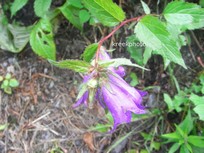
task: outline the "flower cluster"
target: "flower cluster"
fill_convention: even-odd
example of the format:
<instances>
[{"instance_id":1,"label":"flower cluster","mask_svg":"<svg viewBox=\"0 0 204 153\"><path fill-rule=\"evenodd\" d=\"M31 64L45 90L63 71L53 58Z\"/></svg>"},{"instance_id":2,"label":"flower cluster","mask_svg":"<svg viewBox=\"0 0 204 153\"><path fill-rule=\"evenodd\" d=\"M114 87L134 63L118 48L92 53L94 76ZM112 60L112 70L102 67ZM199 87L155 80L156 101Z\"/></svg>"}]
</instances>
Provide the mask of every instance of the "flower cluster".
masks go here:
<instances>
[{"instance_id":1,"label":"flower cluster","mask_svg":"<svg viewBox=\"0 0 204 153\"><path fill-rule=\"evenodd\" d=\"M129 85L122 77L126 76L125 75L125 71L123 67L119 66L118 68L111 67L105 68L107 69L94 70L89 74L85 76L84 75L83 83L87 86L88 86L87 90L83 92L83 94L78 100L74 107L76 107L83 103L88 106L92 101L94 97L98 102L99 102L102 107L107 108L111 113L114 120L114 124L113 129L114 131L118 125L124 123L128 123L130 122L132 117L132 113L138 114L142 114L146 112L144 107L142 104L142 97L147 93L142 91L137 90ZM99 60L110 60L110 57L105 50L106 49L101 49L99 55Z\"/></svg>"}]
</instances>

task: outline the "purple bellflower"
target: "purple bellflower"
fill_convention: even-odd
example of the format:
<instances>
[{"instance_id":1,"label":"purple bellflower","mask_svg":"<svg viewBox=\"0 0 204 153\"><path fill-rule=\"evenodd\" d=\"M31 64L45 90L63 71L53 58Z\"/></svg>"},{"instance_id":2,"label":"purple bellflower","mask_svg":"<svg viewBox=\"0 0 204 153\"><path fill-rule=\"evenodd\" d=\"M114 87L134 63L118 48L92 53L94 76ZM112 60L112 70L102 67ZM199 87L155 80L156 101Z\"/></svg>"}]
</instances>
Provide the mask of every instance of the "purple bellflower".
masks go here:
<instances>
[{"instance_id":1,"label":"purple bellflower","mask_svg":"<svg viewBox=\"0 0 204 153\"><path fill-rule=\"evenodd\" d=\"M146 92L141 91L137 90L129 85L122 77L126 76L125 75L125 71L123 67L119 66L118 68L108 67L106 71L100 72L97 73L100 74L98 78L95 77L97 72L95 71L85 76L84 75L83 83L88 85L89 90L85 91L82 96L78 98L78 100L74 106L75 107L79 106L81 104L89 105L90 101L90 95L94 90L94 95L91 95L98 101L102 107L107 108L111 113L114 120L114 125L112 130L115 130L118 125L123 123L127 123L131 122L132 114L133 113L138 114L142 114L146 113L145 108L142 104L142 97L146 95ZM99 58L101 60L106 60L106 61L110 60L110 56L107 53L103 47L100 51Z\"/></svg>"}]
</instances>

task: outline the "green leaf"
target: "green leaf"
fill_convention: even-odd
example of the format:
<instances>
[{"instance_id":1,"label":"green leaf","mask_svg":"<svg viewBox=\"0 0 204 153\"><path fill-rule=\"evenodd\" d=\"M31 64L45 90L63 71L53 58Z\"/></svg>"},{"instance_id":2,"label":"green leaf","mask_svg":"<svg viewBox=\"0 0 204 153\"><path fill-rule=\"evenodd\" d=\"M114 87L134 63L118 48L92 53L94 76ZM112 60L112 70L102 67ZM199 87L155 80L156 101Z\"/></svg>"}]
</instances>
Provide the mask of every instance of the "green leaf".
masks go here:
<instances>
[{"instance_id":1,"label":"green leaf","mask_svg":"<svg viewBox=\"0 0 204 153\"><path fill-rule=\"evenodd\" d=\"M172 132L174 133L163 134L162 137L168 139L169 139L174 142L178 142L179 139L182 139L180 135L176 132Z\"/></svg>"},{"instance_id":2,"label":"green leaf","mask_svg":"<svg viewBox=\"0 0 204 153\"><path fill-rule=\"evenodd\" d=\"M164 100L168 107L168 111L172 111L174 108L174 103L171 98L168 94L164 93L163 96L164 96Z\"/></svg>"},{"instance_id":3,"label":"green leaf","mask_svg":"<svg viewBox=\"0 0 204 153\"><path fill-rule=\"evenodd\" d=\"M8 80L4 80L2 85L5 87L8 87L9 83L9 81Z\"/></svg>"},{"instance_id":4,"label":"green leaf","mask_svg":"<svg viewBox=\"0 0 204 153\"><path fill-rule=\"evenodd\" d=\"M80 60L65 60L57 62L52 60L49 60L50 63L60 68L64 68L72 70L76 72L79 72L84 73L88 72L91 66L90 64L84 61Z\"/></svg>"},{"instance_id":5,"label":"green leaf","mask_svg":"<svg viewBox=\"0 0 204 153\"><path fill-rule=\"evenodd\" d=\"M144 53L143 56L143 64L146 65L148 61L151 57L152 53L152 49L148 47L145 47Z\"/></svg>"},{"instance_id":6,"label":"green leaf","mask_svg":"<svg viewBox=\"0 0 204 153\"><path fill-rule=\"evenodd\" d=\"M129 66L137 67L145 70L149 70L136 64L132 63L130 59L122 58L114 58L116 59L107 60L99 61L99 65L104 66L109 66L116 67L117 69L117 67L122 65Z\"/></svg>"},{"instance_id":7,"label":"green leaf","mask_svg":"<svg viewBox=\"0 0 204 153\"><path fill-rule=\"evenodd\" d=\"M13 52L17 53L23 50L23 49L29 41L30 34L33 27L34 26L30 26L26 27L13 25L9 24L8 26L8 30L9 30L12 36L13 40L13 44L15 48L15 50Z\"/></svg>"},{"instance_id":8,"label":"green leaf","mask_svg":"<svg viewBox=\"0 0 204 153\"><path fill-rule=\"evenodd\" d=\"M4 125L0 125L0 131L2 131L8 127L8 124L2 124Z\"/></svg>"},{"instance_id":9,"label":"green leaf","mask_svg":"<svg viewBox=\"0 0 204 153\"><path fill-rule=\"evenodd\" d=\"M74 6L75 7L79 8L83 8L82 3L81 5L81 0L68 0L68 3Z\"/></svg>"},{"instance_id":10,"label":"green leaf","mask_svg":"<svg viewBox=\"0 0 204 153\"><path fill-rule=\"evenodd\" d=\"M180 149L180 153L189 153L189 151L187 147L185 147L187 146L183 144Z\"/></svg>"},{"instance_id":11,"label":"green leaf","mask_svg":"<svg viewBox=\"0 0 204 153\"><path fill-rule=\"evenodd\" d=\"M131 80L130 85L134 87L135 86L138 84L139 84L139 82L136 74L132 72L131 71L130 76Z\"/></svg>"},{"instance_id":12,"label":"green leaf","mask_svg":"<svg viewBox=\"0 0 204 153\"><path fill-rule=\"evenodd\" d=\"M141 2L143 9L145 13L146 14L150 14L150 9L147 4L143 1L141 0Z\"/></svg>"},{"instance_id":13,"label":"green leaf","mask_svg":"<svg viewBox=\"0 0 204 153\"><path fill-rule=\"evenodd\" d=\"M5 24L3 23L4 17L2 14L0 17L0 48L4 50L10 51L14 53L18 53L19 52L25 47L29 40L29 36L32 29L32 26L26 27L9 24Z\"/></svg>"},{"instance_id":14,"label":"green leaf","mask_svg":"<svg viewBox=\"0 0 204 153\"><path fill-rule=\"evenodd\" d=\"M201 97L192 93L189 99L194 103L194 105L204 104L204 96Z\"/></svg>"},{"instance_id":15,"label":"green leaf","mask_svg":"<svg viewBox=\"0 0 204 153\"><path fill-rule=\"evenodd\" d=\"M83 60L87 61L85 62L90 62L94 56L97 50L98 44L99 43L96 43L92 44L86 47L86 48L82 56L83 58Z\"/></svg>"},{"instance_id":16,"label":"green leaf","mask_svg":"<svg viewBox=\"0 0 204 153\"><path fill-rule=\"evenodd\" d=\"M112 126L112 124L98 124L95 126L90 128L89 130L94 131L102 132L103 133L108 131Z\"/></svg>"},{"instance_id":17,"label":"green leaf","mask_svg":"<svg viewBox=\"0 0 204 153\"><path fill-rule=\"evenodd\" d=\"M79 15L80 21L82 24L86 22L90 19L90 15L88 11L86 10L80 10Z\"/></svg>"},{"instance_id":18,"label":"green leaf","mask_svg":"<svg viewBox=\"0 0 204 153\"><path fill-rule=\"evenodd\" d=\"M165 24L162 22L157 18L150 15L145 15L147 16L143 17L135 27L135 31L136 35L141 42L142 42L148 47L152 49L154 54L159 54L163 56L163 57L180 65L186 68L186 67L178 47L177 44L177 42L173 39L172 39L170 34L167 30Z\"/></svg>"},{"instance_id":19,"label":"green leaf","mask_svg":"<svg viewBox=\"0 0 204 153\"><path fill-rule=\"evenodd\" d=\"M131 58L133 58L137 64L138 63L139 65L143 65L143 50L142 46L138 45L140 44L139 40L134 36L136 35L131 35L133 36L129 36L127 39L127 45L128 43L127 48L127 49L130 54Z\"/></svg>"},{"instance_id":20,"label":"green leaf","mask_svg":"<svg viewBox=\"0 0 204 153\"><path fill-rule=\"evenodd\" d=\"M34 5L34 10L35 14L39 17L43 17L48 11L48 10L50 7L52 0L35 0Z\"/></svg>"},{"instance_id":21,"label":"green leaf","mask_svg":"<svg viewBox=\"0 0 204 153\"><path fill-rule=\"evenodd\" d=\"M62 13L69 22L71 23L77 28L81 30L82 30L83 25L80 20L79 16L80 10L80 8L75 7L72 5L67 1L63 6L59 8Z\"/></svg>"},{"instance_id":22,"label":"green leaf","mask_svg":"<svg viewBox=\"0 0 204 153\"><path fill-rule=\"evenodd\" d=\"M183 30L188 29L197 29L203 27L204 27L204 9L202 8L198 5L193 3L189 3L180 1L175 1L170 3L169 3L164 10L164 12L163 13L165 18L169 23L180 26Z\"/></svg>"},{"instance_id":23,"label":"green leaf","mask_svg":"<svg viewBox=\"0 0 204 153\"><path fill-rule=\"evenodd\" d=\"M194 124L193 125L193 120L194 120L191 115L191 111L189 109L188 113L185 118L183 122L182 120L182 123L179 124L179 126L187 135L192 131Z\"/></svg>"},{"instance_id":24,"label":"green leaf","mask_svg":"<svg viewBox=\"0 0 204 153\"><path fill-rule=\"evenodd\" d=\"M204 110L203 112L204 108L204 104L200 104L196 106L193 110L199 115L199 119L203 121L204 121Z\"/></svg>"},{"instance_id":25,"label":"green leaf","mask_svg":"<svg viewBox=\"0 0 204 153\"><path fill-rule=\"evenodd\" d=\"M83 4L84 3L86 8L89 9L90 13L100 21L103 25L108 26L113 26L117 25L117 24L125 19L125 14L121 8L110 0L103 1L101 0L83 0Z\"/></svg>"},{"instance_id":26,"label":"green leaf","mask_svg":"<svg viewBox=\"0 0 204 153\"><path fill-rule=\"evenodd\" d=\"M4 90L4 92L8 94L12 94L12 92L11 87L5 87Z\"/></svg>"},{"instance_id":27,"label":"green leaf","mask_svg":"<svg viewBox=\"0 0 204 153\"><path fill-rule=\"evenodd\" d=\"M10 10L11 12L11 16L15 15L17 11L19 11L22 7L23 9L23 5L24 6L27 4L28 0L14 0L14 1L11 6Z\"/></svg>"},{"instance_id":28,"label":"green leaf","mask_svg":"<svg viewBox=\"0 0 204 153\"><path fill-rule=\"evenodd\" d=\"M9 86L12 87L18 87L19 86L19 82L15 79L11 79L9 82Z\"/></svg>"},{"instance_id":29,"label":"green leaf","mask_svg":"<svg viewBox=\"0 0 204 153\"><path fill-rule=\"evenodd\" d=\"M11 80L11 74L9 73L7 73L5 77L5 79L9 80L10 78Z\"/></svg>"},{"instance_id":30,"label":"green leaf","mask_svg":"<svg viewBox=\"0 0 204 153\"><path fill-rule=\"evenodd\" d=\"M169 150L168 153L174 153L178 150L180 146L179 143L174 143Z\"/></svg>"},{"instance_id":31,"label":"green leaf","mask_svg":"<svg viewBox=\"0 0 204 153\"><path fill-rule=\"evenodd\" d=\"M158 151L160 149L161 143L154 141L152 143L151 141L151 146L150 147Z\"/></svg>"},{"instance_id":32,"label":"green leaf","mask_svg":"<svg viewBox=\"0 0 204 153\"><path fill-rule=\"evenodd\" d=\"M195 136L191 135L188 137L188 142L194 145L194 146L204 148L204 137L199 136Z\"/></svg>"},{"instance_id":33,"label":"green leaf","mask_svg":"<svg viewBox=\"0 0 204 153\"><path fill-rule=\"evenodd\" d=\"M34 27L30 35L30 44L34 52L40 56L46 59L56 60L56 47L54 41L52 29L52 26L49 20L44 18L45 19L41 19Z\"/></svg>"}]
</instances>

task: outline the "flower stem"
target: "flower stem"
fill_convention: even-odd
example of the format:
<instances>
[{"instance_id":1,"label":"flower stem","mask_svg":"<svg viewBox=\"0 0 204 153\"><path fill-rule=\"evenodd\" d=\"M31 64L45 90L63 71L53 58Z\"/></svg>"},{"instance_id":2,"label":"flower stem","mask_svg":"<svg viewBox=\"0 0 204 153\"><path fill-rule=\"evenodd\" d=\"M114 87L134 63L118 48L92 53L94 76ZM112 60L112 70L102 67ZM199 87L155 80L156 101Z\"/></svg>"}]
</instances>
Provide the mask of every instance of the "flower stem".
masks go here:
<instances>
[{"instance_id":1,"label":"flower stem","mask_svg":"<svg viewBox=\"0 0 204 153\"><path fill-rule=\"evenodd\" d=\"M130 22L137 21L143 16L139 16L139 17L129 19L124 21L119 24L121 25L119 25L113 29L111 33L110 33L99 41L99 42L96 54L95 62L95 66L97 69L98 65L99 55L100 49L102 45L104 42L105 41L109 38L118 30L126 24Z\"/></svg>"}]
</instances>

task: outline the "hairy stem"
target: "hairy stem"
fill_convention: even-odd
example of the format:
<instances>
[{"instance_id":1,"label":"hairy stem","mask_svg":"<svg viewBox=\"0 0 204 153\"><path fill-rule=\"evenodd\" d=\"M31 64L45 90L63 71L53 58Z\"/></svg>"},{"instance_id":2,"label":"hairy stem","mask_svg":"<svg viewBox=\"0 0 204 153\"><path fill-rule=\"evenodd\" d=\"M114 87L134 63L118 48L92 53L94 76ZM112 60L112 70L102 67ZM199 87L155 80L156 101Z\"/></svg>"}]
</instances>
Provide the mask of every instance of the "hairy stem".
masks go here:
<instances>
[{"instance_id":1,"label":"hairy stem","mask_svg":"<svg viewBox=\"0 0 204 153\"><path fill-rule=\"evenodd\" d=\"M126 24L130 22L137 21L143 16L139 16L139 17L129 19L124 21L119 24L121 25L119 25L113 29L111 33L110 33L99 41L99 42L96 54L95 62L95 66L97 69L98 65L99 55L100 49L102 45L104 42L105 41L109 38L118 30Z\"/></svg>"}]
</instances>

